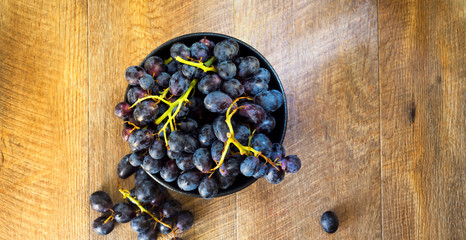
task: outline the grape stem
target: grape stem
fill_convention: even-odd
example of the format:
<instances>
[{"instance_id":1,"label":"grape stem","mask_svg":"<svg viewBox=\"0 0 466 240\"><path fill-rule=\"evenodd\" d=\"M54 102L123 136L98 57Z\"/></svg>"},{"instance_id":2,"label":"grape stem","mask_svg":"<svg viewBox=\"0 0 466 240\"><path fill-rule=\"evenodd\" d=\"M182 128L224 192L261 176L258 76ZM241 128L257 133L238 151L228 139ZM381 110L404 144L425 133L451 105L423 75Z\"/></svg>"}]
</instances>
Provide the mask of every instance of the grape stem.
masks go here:
<instances>
[{"instance_id":1,"label":"grape stem","mask_svg":"<svg viewBox=\"0 0 466 240\"><path fill-rule=\"evenodd\" d=\"M249 139L249 146L243 146L234 136L234 132L232 124L231 119L236 112L243 107L238 107L236 103L242 99L250 100L254 100L250 97L240 97L235 99L232 103L227 110L226 115L226 119L225 121L230 131L227 135L227 140L224 144L224 149L223 149L221 158L218 162L215 167L211 169L208 173L211 173L210 176L214 173L216 169L219 169L222 165L227 155L230 144L234 145L240 150L239 154L249 156L253 155L256 157L262 157L266 162L270 164L278 170L279 170L275 163L269 158L264 155L259 151L255 150L254 148L250 146L250 141L255 131L254 130ZM235 108L232 112L231 110L234 105Z\"/></svg>"},{"instance_id":2,"label":"grape stem","mask_svg":"<svg viewBox=\"0 0 466 240\"><path fill-rule=\"evenodd\" d=\"M207 62L206 60L206 64L202 63L201 61L197 62L189 61L178 56L174 58L176 59L175 60L184 64L185 64L196 67L201 69L205 72L211 71L213 72L217 72L217 70L214 66L210 66L213 62L215 59L215 57L211 57Z\"/></svg>"}]
</instances>

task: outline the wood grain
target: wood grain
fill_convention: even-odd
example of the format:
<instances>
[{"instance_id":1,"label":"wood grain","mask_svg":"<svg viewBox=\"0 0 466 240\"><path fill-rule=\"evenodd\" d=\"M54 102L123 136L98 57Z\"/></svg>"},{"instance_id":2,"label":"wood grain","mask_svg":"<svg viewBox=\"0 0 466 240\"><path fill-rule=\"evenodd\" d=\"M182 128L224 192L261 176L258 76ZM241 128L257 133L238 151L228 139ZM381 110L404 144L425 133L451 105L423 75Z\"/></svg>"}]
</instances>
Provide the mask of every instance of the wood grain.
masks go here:
<instances>
[{"instance_id":1,"label":"wood grain","mask_svg":"<svg viewBox=\"0 0 466 240\"><path fill-rule=\"evenodd\" d=\"M462 1L380 1L379 12L379 32L381 100L382 150L383 226L384 237L388 239L463 239L466 228L466 208L464 198L466 194L465 174L466 170L465 154L466 138L466 61L465 43L466 35L466 3Z\"/></svg>"},{"instance_id":2,"label":"wood grain","mask_svg":"<svg viewBox=\"0 0 466 240\"><path fill-rule=\"evenodd\" d=\"M0 239L89 239L88 212L88 120L87 17L87 1L15 1L0 1L0 156Z\"/></svg>"}]
</instances>

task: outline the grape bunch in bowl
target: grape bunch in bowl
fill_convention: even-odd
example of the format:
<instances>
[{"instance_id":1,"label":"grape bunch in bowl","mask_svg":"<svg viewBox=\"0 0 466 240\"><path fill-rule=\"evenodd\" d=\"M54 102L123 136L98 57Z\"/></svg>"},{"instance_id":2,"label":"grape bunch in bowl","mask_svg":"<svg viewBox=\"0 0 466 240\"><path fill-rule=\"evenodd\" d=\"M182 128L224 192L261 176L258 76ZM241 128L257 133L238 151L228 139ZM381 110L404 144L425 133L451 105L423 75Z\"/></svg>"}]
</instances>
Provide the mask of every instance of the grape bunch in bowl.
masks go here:
<instances>
[{"instance_id":1,"label":"grape bunch in bowl","mask_svg":"<svg viewBox=\"0 0 466 240\"><path fill-rule=\"evenodd\" d=\"M125 78L128 83L124 102L117 103L114 114L125 122L122 137L129 145L132 152L120 161L118 170L119 174L129 168L141 168L162 185L172 190L186 195L208 199L233 193L247 187L259 178L264 178L269 182L275 184L280 183L288 173L296 173L301 167L301 160L295 155L287 155L282 144L286 127L286 101L283 89L277 75L271 66L261 54L245 43L229 36L212 33L198 33L181 36L163 44L146 57L139 66L131 66L126 69Z\"/></svg>"}]
</instances>

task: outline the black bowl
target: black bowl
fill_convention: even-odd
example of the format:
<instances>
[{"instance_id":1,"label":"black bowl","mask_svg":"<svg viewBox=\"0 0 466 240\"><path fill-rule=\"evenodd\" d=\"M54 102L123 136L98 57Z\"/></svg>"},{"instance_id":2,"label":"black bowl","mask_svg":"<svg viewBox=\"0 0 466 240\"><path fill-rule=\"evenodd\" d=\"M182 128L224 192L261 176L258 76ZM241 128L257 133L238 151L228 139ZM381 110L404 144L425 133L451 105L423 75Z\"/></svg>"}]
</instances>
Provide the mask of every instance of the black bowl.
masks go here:
<instances>
[{"instance_id":1,"label":"black bowl","mask_svg":"<svg viewBox=\"0 0 466 240\"><path fill-rule=\"evenodd\" d=\"M285 93L281 83L277 74L271 65L264 56L260 54L257 50L244 42L233 37L217 33L202 32L183 35L172 39L164 43L151 52L140 64L142 68L146 59L154 55L166 59L170 57L170 49L171 45L177 42L181 42L189 46L205 37L210 40L214 41L216 43L226 39L232 39L239 43L240 48L239 56L254 56L260 61L260 67L267 69L271 74L271 79L269 85L269 89L275 89L281 92L284 97L284 102L282 106L272 114L276 121L276 127L271 133L267 134L271 141L275 143L282 143L285 136L287 120L287 107ZM219 191L215 197L219 197L231 194L239 191L247 187L256 181L258 179L251 177L246 177L240 174L239 174L234 183L234 184L227 189L219 189ZM157 174L153 175L148 173L153 179L165 187L173 191L192 197L201 197L196 190L188 192L181 190L177 185L177 181L171 182L172 183L166 182ZM125 101L127 101L126 94L130 87L128 84L125 95Z\"/></svg>"}]
</instances>

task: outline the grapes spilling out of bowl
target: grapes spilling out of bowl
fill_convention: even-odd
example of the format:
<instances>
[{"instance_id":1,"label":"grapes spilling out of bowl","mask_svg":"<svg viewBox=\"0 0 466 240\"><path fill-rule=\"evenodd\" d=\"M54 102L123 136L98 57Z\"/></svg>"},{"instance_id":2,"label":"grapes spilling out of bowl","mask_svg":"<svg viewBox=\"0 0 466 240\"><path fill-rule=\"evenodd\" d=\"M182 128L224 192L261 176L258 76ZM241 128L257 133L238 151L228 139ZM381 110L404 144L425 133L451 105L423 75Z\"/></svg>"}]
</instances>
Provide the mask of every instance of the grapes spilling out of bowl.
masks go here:
<instances>
[{"instance_id":1,"label":"grapes spilling out of bowl","mask_svg":"<svg viewBox=\"0 0 466 240\"><path fill-rule=\"evenodd\" d=\"M267 69L261 68L259 60L253 56L241 56L240 48L236 40L228 39L215 43L206 37L188 46L181 42L174 43L171 47L169 56L149 56L141 66L131 66L126 69L125 77L129 85L124 102L118 103L114 111L116 116L124 120L125 125L121 137L128 143L132 153L121 160L119 167L120 177L129 177L139 167L151 175L159 177L167 183L176 183L179 189L186 192L196 191L204 198L209 199L216 196L220 189L229 189L240 174L252 178L263 178L274 184L280 183L284 178L286 173L295 173L301 168L301 160L295 155L286 155L284 147L279 143L273 143L268 136L275 129L276 122L272 113L284 105L284 95L276 89L269 89L271 74Z\"/></svg>"}]
</instances>

